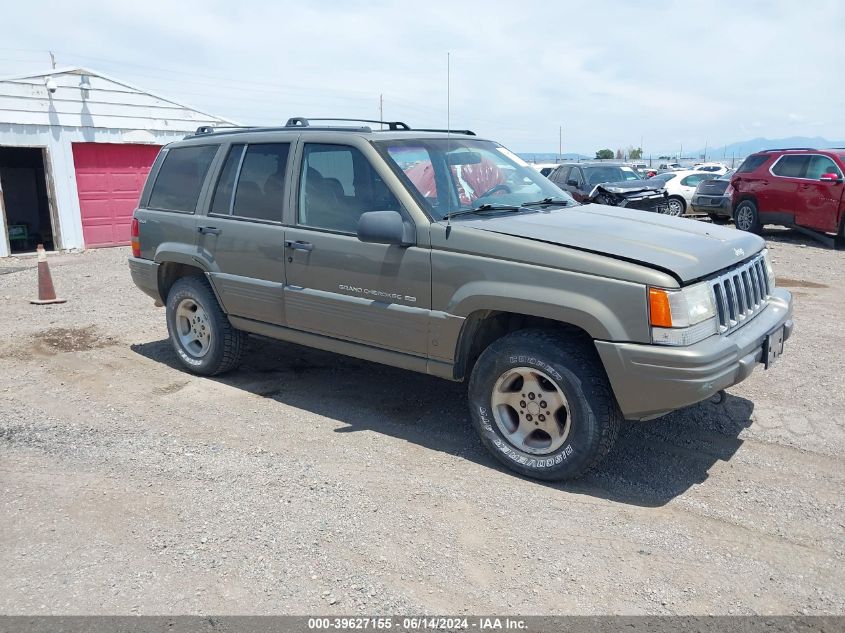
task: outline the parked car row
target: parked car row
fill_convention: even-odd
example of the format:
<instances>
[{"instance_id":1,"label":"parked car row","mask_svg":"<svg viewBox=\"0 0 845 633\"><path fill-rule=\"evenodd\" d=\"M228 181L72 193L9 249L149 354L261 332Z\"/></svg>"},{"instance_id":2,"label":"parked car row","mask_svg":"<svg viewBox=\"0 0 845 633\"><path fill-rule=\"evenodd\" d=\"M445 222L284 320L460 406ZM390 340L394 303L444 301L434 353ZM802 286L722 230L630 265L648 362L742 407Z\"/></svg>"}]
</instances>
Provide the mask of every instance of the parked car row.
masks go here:
<instances>
[{"instance_id":1,"label":"parked car row","mask_svg":"<svg viewBox=\"0 0 845 633\"><path fill-rule=\"evenodd\" d=\"M660 183L643 179L631 166L596 162L562 163L547 176L552 182L565 191L569 192L577 202L593 202L615 206L633 208L661 213L668 213L666 188Z\"/></svg>"},{"instance_id":2,"label":"parked car row","mask_svg":"<svg viewBox=\"0 0 845 633\"><path fill-rule=\"evenodd\" d=\"M715 162L700 164L686 170L677 163L660 163L656 172L643 163L621 164L602 162L563 163L556 165L543 165L542 173L580 202L593 202L648 210L675 216L690 215L707 215L713 222L722 223L733 220L738 229L759 234L765 224L782 225L811 233L825 241L832 236L845 236L845 149L818 149L803 148L766 150L750 155L735 171Z\"/></svg>"}]
</instances>

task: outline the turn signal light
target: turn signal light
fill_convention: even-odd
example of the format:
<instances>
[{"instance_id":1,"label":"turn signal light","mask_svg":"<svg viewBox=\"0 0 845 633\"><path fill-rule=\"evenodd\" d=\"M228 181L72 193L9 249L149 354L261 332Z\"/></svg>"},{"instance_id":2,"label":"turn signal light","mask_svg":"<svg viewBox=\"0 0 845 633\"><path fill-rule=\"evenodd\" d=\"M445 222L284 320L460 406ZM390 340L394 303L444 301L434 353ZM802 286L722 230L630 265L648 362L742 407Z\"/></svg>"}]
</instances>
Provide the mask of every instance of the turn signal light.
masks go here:
<instances>
[{"instance_id":1,"label":"turn signal light","mask_svg":"<svg viewBox=\"0 0 845 633\"><path fill-rule=\"evenodd\" d=\"M672 317L669 297L668 293L664 290L656 288L649 288L650 322L652 326L661 327L672 327Z\"/></svg>"},{"instance_id":2,"label":"turn signal light","mask_svg":"<svg viewBox=\"0 0 845 633\"><path fill-rule=\"evenodd\" d=\"M139 235L139 224L138 219L133 217L131 224L130 237L131 235L131 242L132 256L137 258L141 258L141 253Z\"/></svg>"}]
</instances>

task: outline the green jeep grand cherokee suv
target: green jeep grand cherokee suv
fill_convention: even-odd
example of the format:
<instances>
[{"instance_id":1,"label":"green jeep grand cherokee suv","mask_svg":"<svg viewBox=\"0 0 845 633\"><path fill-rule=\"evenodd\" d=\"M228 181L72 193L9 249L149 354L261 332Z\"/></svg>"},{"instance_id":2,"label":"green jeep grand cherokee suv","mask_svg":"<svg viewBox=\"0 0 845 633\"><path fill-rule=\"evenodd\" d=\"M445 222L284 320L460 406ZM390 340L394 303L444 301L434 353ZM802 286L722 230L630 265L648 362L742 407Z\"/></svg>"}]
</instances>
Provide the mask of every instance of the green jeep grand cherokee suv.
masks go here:
<instances>
[{"instance_id":1,"label":"green jeep grand cherokee suv","mask_svg":"<svg viewBox=\"0 0 845 633\"><path fill-rule=\"evenodd\" d=\"M208 376L235 368L243 356L247 333L288 341L468 383L471 416L484 444L498 460L518 472L551 481L575 477L594 467L610 449L621 420L647 420L700 401L746 378L758 363L773 363L793 329L791 295L776 285L763 240L754 235L685 219L592 204L580 205L504 147L465 131L422 131L387 122L385 130L310 124L307 119L291 119L283 128L206 129L164 148L153 166L133 221L130 267L135 284L166 307L167 326L177 355L188 370Z\"/></svg>"}]
</instances>

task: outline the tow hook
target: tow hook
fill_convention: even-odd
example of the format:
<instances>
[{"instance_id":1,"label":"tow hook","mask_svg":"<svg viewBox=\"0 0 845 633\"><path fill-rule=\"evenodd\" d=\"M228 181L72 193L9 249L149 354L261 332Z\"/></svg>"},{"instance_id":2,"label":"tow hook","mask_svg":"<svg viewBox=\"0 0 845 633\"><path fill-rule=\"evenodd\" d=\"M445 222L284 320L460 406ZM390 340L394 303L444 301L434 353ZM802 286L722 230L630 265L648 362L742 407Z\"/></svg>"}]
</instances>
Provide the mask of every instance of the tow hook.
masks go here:
<instances>
[{"instance_id":1,"label":"tow hook","mask_svg":"<svg viewBox=\"0 0 845 633\"><path fill-rule=\"evenodd\" d=\"M718 405L723 403L726 399L727 395L724 389L720 390L712 396L712 400L713 404Z\"/></svg>"}]
</instances>

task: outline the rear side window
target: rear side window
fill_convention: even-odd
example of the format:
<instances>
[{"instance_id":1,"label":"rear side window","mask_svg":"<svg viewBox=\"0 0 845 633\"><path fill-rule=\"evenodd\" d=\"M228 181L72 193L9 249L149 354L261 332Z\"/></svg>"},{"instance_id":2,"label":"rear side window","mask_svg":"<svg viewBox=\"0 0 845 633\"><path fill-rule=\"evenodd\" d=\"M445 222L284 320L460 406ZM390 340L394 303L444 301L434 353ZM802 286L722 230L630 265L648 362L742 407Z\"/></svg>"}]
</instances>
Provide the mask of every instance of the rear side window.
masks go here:
<instances>
[{"instance_id":1,"label":"rear side window","mask_svg":"<svg viewBox=\"0 0 845 633\"><path fill-rule=\"evenodd\" d=\"M736 173L748 173L754 171L765 163L769 159L769 155L763 154L755 155L750 156L741 164Z\"/></svg>"},{"instance_id":2,"label":"rear side window","mask_svg":"<svg viewBox=\"0 0 845 633\"><path fill-rule=\"evenodd\" d=\"M693 187L698 185L701 181L709 179L709 176L706 174L695 174L685 177L680 183L681 185Z\"/></svg>"},{"instance_id":3,"label":"rear side window","mask_svg":"<svg viewBox=\"0 0 845 633\"><path fill-rule=\"evenodd\" d=\"M781 157L772 168L772 173L778 176L785 177L803 178L806 174L810 159L810 156L787 155Z\"/></svg>"},{"instance_id":4,"label":"rear side window","mask_svg":"<svg viewBox=\"0 0 845 633\"><path fill-rule=\"evenodd\" d=\"M289 149L289 143L266 143L268 144L232 145L216 185L211 207L211 212L215 214L230 215L242 218L280 222L282 218L285 184L285 178Z\"/></svg>"},{"instance_id":5,"label":"rear side window","mask_svg":"<svg viewBox=\"0 0 845 633\"><path fill-rule=\"evenodd\" d=\"M217 145L205 146L194 146L169 149L160 169L151 192L148 206L155 209L191 213L195 211L201 189L210 165L218 149Z\"/></svg>"},{"instance_id":6,"label":"rear side window","mask_svg":"<svg viewBox=\"0 0 845 633\"><path fill-rule=\"evenodd\" d=\"M232 206L235 181L240 167L243 154L245 148L245 144L236 144L231 147L227 156L224 166L217 183L213 197L211 208L211 213L217 214L230 215Z\"/></svg>"},{"instance_id":7,"label":"rear side window","mask_svg":"<svg viewBox=\"0 0 845 633\"><path fill-rule=\"evenodd\" d=\"M565 184L568 176L568 174L571 168L568 166L557 167L549 176L549 179L558 184Z\"/></svg>"}]
</instances>

